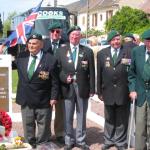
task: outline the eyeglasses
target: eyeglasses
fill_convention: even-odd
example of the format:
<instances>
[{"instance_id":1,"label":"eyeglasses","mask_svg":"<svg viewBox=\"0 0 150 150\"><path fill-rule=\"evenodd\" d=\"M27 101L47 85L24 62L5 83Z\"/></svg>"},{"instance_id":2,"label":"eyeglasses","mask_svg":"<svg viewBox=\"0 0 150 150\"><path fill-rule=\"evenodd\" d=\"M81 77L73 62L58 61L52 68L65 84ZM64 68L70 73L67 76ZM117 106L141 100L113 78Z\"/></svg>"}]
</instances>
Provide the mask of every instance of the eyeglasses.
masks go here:
<instances>
[{"instance_id":1,"label":"eyeglasses","mask_svg":"<svg viewBox=\"0 0 150 150\"><path fill-rule=\"evenodd\" d=\"M56 32L58 35L60 32L60 30L51 30L52 33Z\"/></svg>"}]
</instances>

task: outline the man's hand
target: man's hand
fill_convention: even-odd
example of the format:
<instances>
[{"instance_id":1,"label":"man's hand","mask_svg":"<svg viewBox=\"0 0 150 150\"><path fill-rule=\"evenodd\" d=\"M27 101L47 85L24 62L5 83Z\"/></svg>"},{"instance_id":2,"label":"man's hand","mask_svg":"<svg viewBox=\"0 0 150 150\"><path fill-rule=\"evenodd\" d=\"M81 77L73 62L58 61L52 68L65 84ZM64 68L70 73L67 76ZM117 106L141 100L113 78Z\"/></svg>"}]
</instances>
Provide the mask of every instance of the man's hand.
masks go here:
<instances>
[{"instance_id":1,"label":"man's hand","mask_svg":"<svg viewBox=\"0 0 150 150\"><path fill-rule=\"evenodd\" d=\"M95 95L92 93L91 92L89 96L92 97Z\"/></svg>"},{"instance_id":2,"label":"man's hand","mask_svg":"<svg viewBox=\"0 0 150 150\"><path fill-rule=\"evenodd\" d=\"M50 100L50 105L52 106L56 104L57 102L57 100Z\"/></svg>"},{"instance_id":3,"label":"man's hand","mask_svg":"<svg viewBox=\"0 0 150 150\"><path fill-rule=\"evenodd\" d=\"M98 97L102 102L103 100L103 96L102 95L98 95Z\"/></svg>"},{"instance_id":4,"label":"man's hand","mask_svg":"<svg viewBox=\"0 0 150 150\"><path fill-rule=\"evenodd\" d=\"M132 100L138 99L137 98L137 94L134 90L133 92L130 92L129 96L131 99Z\"/></svg>"},{"instance_id":5,"label":"man's hand","mask_svg":"<svg viewBox=\"0 0 150 150\"><path fill-rule=\"evenodd\" d=\"M0 45L0 54L4 53L3 52L3 45Z\"/></svg>"}]
</instances>

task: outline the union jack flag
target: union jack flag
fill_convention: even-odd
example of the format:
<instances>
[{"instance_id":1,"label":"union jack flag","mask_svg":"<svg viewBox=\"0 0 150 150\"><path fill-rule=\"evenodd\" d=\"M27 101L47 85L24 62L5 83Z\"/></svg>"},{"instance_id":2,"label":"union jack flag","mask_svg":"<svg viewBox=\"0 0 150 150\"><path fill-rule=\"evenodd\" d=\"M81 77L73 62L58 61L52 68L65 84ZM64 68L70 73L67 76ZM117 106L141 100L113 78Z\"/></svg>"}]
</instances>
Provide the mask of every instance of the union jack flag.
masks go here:
<instances>
[{"instance_id":1,"label":"union jack flag","mask_svg":"<svg viewBox=\"0 0 150 150\"><path fill-rule=\"evenodd\" d=\"M4 45L8 47L12 47L16 45L17 44L25 44L27 40L27 34L28 36L31 32L34 25L34 21L36 20L38 13L39 10L43 1L43 0L38 4L38 6L34 8L33 7L31 14L22 22L16 27L15 31L12 32L6 40L4 44Z\"/></svg>"}]
</instances>

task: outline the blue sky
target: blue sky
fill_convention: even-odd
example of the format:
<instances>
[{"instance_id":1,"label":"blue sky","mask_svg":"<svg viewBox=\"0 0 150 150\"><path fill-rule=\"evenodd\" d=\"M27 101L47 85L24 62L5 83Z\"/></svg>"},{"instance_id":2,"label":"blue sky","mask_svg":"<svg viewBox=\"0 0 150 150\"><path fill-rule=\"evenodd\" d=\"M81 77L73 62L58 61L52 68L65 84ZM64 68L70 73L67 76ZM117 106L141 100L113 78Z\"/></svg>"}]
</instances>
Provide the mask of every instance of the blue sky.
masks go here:
<instances>
[{"instance_id":1,"label":"blue sky","mask_svg":"<svg viewBox=\"0 0 150 150\"><path fill-rule=\"evenodd\" d=\"M41 0L0 0L0 12L2 16L1 19L2 17L2 21L6 19L8 14L13 12L16 11L18 13L26 11L29 9L34 7L38 5ZM62 5L62 4L64 5L74 2L79 0L57 0L58 5ZM53 1L55 0L43 0L43 6L44 4L45 3L50 2L51 5L53 5Z\"/></svg>"}]
</instances>

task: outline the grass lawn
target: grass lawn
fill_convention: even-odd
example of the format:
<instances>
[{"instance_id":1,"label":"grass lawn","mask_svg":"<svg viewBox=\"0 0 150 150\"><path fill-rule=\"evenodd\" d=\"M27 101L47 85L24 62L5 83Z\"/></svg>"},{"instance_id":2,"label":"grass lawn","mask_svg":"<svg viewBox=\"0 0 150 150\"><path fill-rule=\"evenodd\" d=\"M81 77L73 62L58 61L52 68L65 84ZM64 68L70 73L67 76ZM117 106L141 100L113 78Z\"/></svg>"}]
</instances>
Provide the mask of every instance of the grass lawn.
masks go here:
<instances>
[{"instance_id":1,"label":"grass lawn","mask_svg":"<svg viewBox=\"0 0 150 150\"><path fill-rule=\"evenodd\" d=\"M16 93L17 89L18 77L17 70L12 70L12 92L15 93Z\"/></svg>"}]
</instances>

